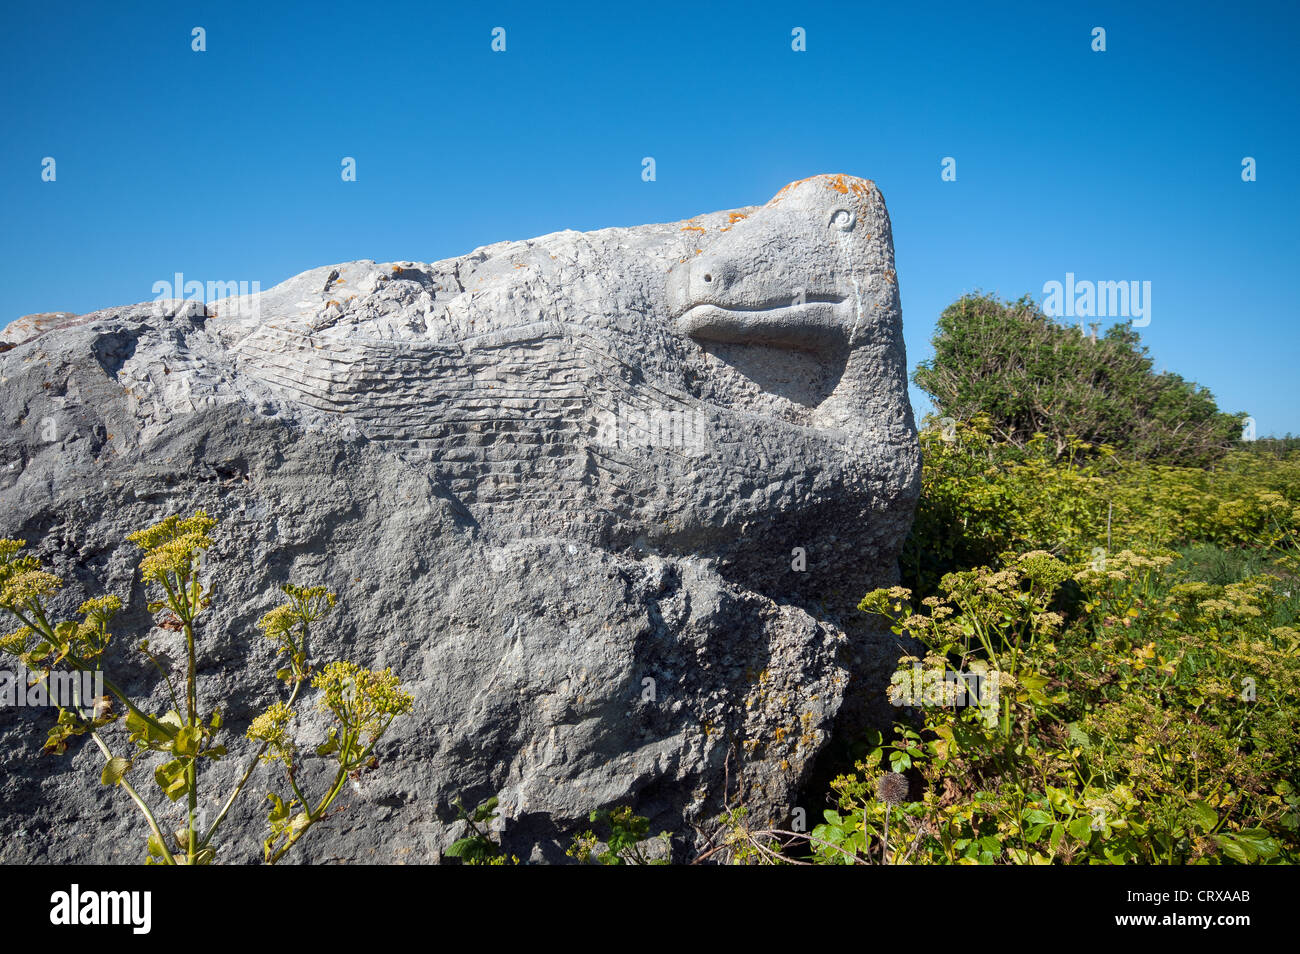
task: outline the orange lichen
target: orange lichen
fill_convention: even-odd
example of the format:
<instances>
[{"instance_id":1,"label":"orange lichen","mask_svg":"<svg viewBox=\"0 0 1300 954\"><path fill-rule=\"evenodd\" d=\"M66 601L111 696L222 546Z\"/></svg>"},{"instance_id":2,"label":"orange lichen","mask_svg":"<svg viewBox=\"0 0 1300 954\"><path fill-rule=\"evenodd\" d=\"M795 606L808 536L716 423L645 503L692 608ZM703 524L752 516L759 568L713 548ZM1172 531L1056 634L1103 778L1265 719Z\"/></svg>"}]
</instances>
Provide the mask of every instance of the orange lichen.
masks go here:
<instances>
[{"instance_id":1,"label":"orange lichen","mask_svg":"<svg viewBox=\"0 0 1300 954\"><path fill-rule=\"evenodd\" d=\"M728 225L721 227L720 231L725 232L730 231L730 226L741 220L747 218L747 214L735 212L730 212L728 216Z\"/></svg>"},{"instance_id":2,"label":"orange lichen","mask_svg":"<svg viewBox=\"0 0 1300 954\"><path fill-rule=\"evenodd\" d=\"M692 231L702 233L706 232L705 228L698 226L688 225L682 227L679 231Z\"/></svg>"},{"instance_id":3,"label":"orange lichen","mask_svg":"<svg viewBox=\"0 0 1300 954\"><path fill-rule=\"evenodd\" d=\"M827 188L840 194L847 194L851 192L855 195L864 198L869 195L875 184L870 180L840 174L813 176L790 183L784 187L769 201L769 205L777 203L788 192L806 183L819 179Z\"/></svg>"}]
</instances>

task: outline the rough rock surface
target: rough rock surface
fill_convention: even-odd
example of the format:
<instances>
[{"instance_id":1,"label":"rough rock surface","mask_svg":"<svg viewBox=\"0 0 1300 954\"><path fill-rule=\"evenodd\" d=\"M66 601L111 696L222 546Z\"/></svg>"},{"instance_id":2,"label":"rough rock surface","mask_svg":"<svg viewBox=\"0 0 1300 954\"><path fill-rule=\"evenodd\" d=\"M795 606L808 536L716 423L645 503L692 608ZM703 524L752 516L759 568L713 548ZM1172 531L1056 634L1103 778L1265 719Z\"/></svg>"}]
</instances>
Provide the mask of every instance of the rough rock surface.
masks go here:
<instances>
[{"instance_id":1,"label":"rough rock surface","mask_svg":"<svg viewBox=\"0 0 1300 954\"><path fill-rule=\"evenodd\" d=\"M127 532L201 506L220 519L210 562L219 597L200 627L202 696L225 702L232 756L207 773L210 812L248 756L243 728L280 693L270 647L252 625L277 599L279 582L322 583L341 594L341 607L318 631L313 657L392 667L416 696L416 717L399 720L381 747L382 764L353 785L341 814L298 844L298 861L435 861L457 834L449 803L500 794L506 844L520 856L558 860L590 809L630 803L658 829L688 834L740 790L756 817L786 818L854 683L880 679L898 653L891 641L854 623L851 606L869 587L891 583L919 488L919 456L909 404L890 226L881 193L866 179L821 175L786 187L767 204L664 224L502 242L438 264L354 262L311 270L256 296L118 307L83 316L44 315L12 325L0 358L0 536L22 537L70 582L59 604L70 613L84 596L113 591L128 601L107 666L120 684L165 710L162 680L131 647L142 635L175 651L177 635L152 627ZM140 861L144 830L124 793L98 786L99 754L79 745L61 762L37 755L50 711L0 709L0 856L5 862ZM263 773L228 821L221 861L257 860L265 831ZM323 722L308 716L298 726L303 747L323 737ZM135 768L143 790L156 794L145 767Z\"/></svg>"}]
</instances>

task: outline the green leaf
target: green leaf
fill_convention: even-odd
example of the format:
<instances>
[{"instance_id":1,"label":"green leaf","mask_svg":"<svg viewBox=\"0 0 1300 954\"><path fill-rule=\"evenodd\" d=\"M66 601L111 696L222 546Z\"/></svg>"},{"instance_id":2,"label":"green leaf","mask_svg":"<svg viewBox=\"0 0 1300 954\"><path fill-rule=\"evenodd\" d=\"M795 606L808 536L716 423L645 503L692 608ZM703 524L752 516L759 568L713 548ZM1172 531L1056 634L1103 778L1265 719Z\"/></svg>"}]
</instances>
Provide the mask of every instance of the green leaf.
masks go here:
<instances>
[{"instance_id":1,"label":"green leaf","mask_svg":"<svg viewBox=\"0 0 1300 954\"><path fill-rule=\"evenodd\" d=\"M1079 816L1072 820L1067 827L1070 835L1080 842L1086 842L1090 840L1091 834L1091 819L1086 816Z\"/></svg>"},{"instance_id":2,"label":"green leaf","mask_svg":"<svg viewBox=\"0 0 1300 954\"><path fill-rule=\"evenodd\" d=\"M1211 831L1218 824L1218 814L1205 800L1197 800L1190 803L1194 823L1205 832Z\"/></svg>"},{"instance_id":3,"label":"green leaf","mask_svg":"<svg viewBox=\"0 0 1300 954\"><path fill-rule=\"evenodd\" d=\"M172 711L156 720L160 725L151 724L139 711L129 709L124 720L132 740L151 749L158 750L168 750L176 733L172 728L180 729L179 715Z\"/></svg>"},{"instance_id":4,"label":"green leaf","mask_svg":"<svg viewBox=\"0 0 1300 954\"><path fill-rule=\"evenodd\" d=\"M1256 858L1254 852L1232 835L1224 832L1214 836L1219 846L1228 857L1240 863L1251 864Z\"/></svg>"},{"instance_id":5,"label":"green leaf","mask_svg":"<svg viewBox=\"0 0 1300 954\"><path fill-rule=\"evenodd\" d=\"M160 765L155 769L155 780L167 796L173 802L188 791L188 785L185 772L186 760L177 758Z\"/></svg>"},{"instance_id":6,"label":"green leaf","mask_svg":"<svg viewBox=\"0 0 1300 954\"><path fill-rule=\"evenodd\" d=\"M495 810L498 803L498 796L492 796L476 808L473 817L476 822L484 822L492 820L495 816Z\"/></svg>"},{"instance_id":7,"label":"green leaf","mask_svg":"<svg viewBox=\"0 0 1300 954\"><path fill-rule=\"evenodd\" d=\"M1266 830L1259 828L1251 828L1235 833L1233 837L1236 843L1242 846L1251 857L1252 862L1257 859L1269 860L1275 857L1280 852L1280 847L1274 838L1269 835Z\"/></svg>"},{"instance_id":8,"label":"green leaf","mask_svg":"<svg viewBox=\"0 0 1300 954\"><path fill-rule=\"evenodd\" d=\"M106 762L101 774L101 783L107 785L117 785L132 765L132 761L121 757L113 757Z\"/></svg>"},{"instance_id":9,"label":"green leaf","mask_svg":"<svg viewBox=\"0 0 1300 954\"><path fill-rule=\"evenodd\" d=\"M197 726L185 726L179 730L175 737L172 751L178 756L189 758L197 756L202 739L202 729Z\"/></svg>"},{"instance_id":10,"label":"green leaf","mask_svg":"<svg viewBox=\"0 0 1300 954\"><path fill-rule=\"evenodd\" d=\"M43 747L44 752L60 755L66 752L67 746L66 739L73 734L66 726L56 725L48 730L46 742Z\"/></svg>"},{"instance_id":11,"label":"green leaf","mask_svg":"<svg viewBox=\"0 0 1300 954\"><path fill-rule=\"evenodd\" d=\"M179 713L175 710L170 710L156 720L166 727L170 727L178 731L182 728L184 723Z\"/></svg>"}]
</instances>

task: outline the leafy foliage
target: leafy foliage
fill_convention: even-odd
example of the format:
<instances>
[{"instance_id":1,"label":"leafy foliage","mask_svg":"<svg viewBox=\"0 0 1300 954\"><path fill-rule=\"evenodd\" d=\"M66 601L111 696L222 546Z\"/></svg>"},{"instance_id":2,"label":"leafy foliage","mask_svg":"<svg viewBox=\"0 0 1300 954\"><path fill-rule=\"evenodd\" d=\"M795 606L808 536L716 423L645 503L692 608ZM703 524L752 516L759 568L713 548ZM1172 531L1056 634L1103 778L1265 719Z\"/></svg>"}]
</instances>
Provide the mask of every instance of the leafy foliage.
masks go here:
<instances>
[{"instance_id":1,"label":"leafy foliage","mask_svg":"<svg viewBox=\"0 0 1300 954\"><path fill-rule=\"evenodd\" d=\"M1204 465L1218 458L1238 439L1245 416L1221 413L1209 391L1172 373L1154 373L1152 360L1130 324L1113 325L1099 338L1051 321L1027 295L1012 304L988 295L967 295L945 309L937 323L933 358L920 363L912 378L933 400L942 415L963 421L986 414L1000 440L1022 448L1038 434L1044 434L1057 456L1065 454L1074 439L1094 445L1109 444L1127 457L1186 465Z\"/></svg>"},{"instance_id":2,"label":"leafy foliage","mask_svg":"<svg viewBox=\"0 0 1300 954\"><path fill-rule=\"evenodd\" d=\"M661 857L651 857L643 846L649 837L649 820L634 813L632 807L624 805L610 810L597 810L590 813L589 820L604 830L604 850L600 848L602 837L592 828L577 835L567 853L583 863L606 865L665 865L670 863L671 851L670 835L666 831L659 834L663 853Z\"/></svg>"},{"instance_id":3,"label":"leafy foliage","mask_svg":"<svg viewBox=\"0 0 1300 954\"><path fill-rule=\"evenodd\" d=\"M859 863L884 847L886 809L874 789L884 772L908 772L921 783L921 797L896 809L903 823L889 839L887 861L925 863L1290 863L1300 856L1300 794L1293 788L1300 749L1292 728L1300 714L1300 585L1300 455L1233 451L1211 470L1121 461L1109 453L1056 455L1037 437L1021 448L993 442L987 422L980 420L922 434L925 464L923 500L903 564L906 586L873 591L860 604L920 647L920 655L902 659L890 690L901 716L889 736L874 735L867 758L832 784L836 804L811 834L812 859L823 864ZM961 684L918 678L933 673L962 673L983 678L984 698L961 697Z\"/></svg>"},{"instance_id":4,"label":"leafy foliage","mask_svg":"<svg viewBox=\"0 0 1300 954\"><path fill-rule=\"evenodd\" d=\"M1300 451L1279 458L1234 449L1210 469L1120 460L1108 447L1095 448L1075 438L1059 457L1045 436L1032 438L1023 448L996 442L987 416L944 426L930 418L920 435L923 460L922 491L912 531L900 559L903 581L920 596L928 595L946 572L995 563L1002 552L1043 549L1069 559L1085 559L1096 547L1184 547L1199 543L1269 552L1294 552L1300 545Z\"/></svg>"},{"instance_id":5,"label":"leafy foliage","mask_svg":"<svg viewBox=\"0 0 1300 954\"><path fill-rule=\"evenodd\" d=\"M493 824L500 814L497 810L498 796L492 796L471 810L465 808L462 801L458 799L454 804L457 812L457 821L465 823L467 833L452 843L446 851L447 856L460 859L465 865L493 865L518 864L518 858L513 856L508 858L498 842L493 840L490 833Z\"/></svg>"}]
</instances>

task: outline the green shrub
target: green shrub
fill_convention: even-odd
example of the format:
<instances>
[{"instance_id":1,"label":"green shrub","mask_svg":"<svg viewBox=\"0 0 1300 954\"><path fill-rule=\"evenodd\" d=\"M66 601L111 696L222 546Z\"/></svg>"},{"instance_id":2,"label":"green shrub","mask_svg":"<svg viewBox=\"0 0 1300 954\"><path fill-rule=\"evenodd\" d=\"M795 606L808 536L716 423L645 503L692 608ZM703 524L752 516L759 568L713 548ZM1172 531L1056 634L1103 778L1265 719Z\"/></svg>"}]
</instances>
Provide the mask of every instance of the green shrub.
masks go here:
<instances>
[{"instance_id":1,"label":"green shrub","mask_svg":"<svg viewBox=\"0 0 1300 954\"><path fill-rule=\"evenodd\" d=\"M1300 450L1277 458L1234 449L1211 469L1119 460L1110 447L1097 448L1073 438L1059 457L1045 436L1033 437L1022 448L997 442L987 416L943 425L930 417L920 435L923 459L922 490L912 530L899 559L904 583L920 597L930 594L945 572L995 563L1000 552L1042 549L1068 559L1091 558L1093 551L1126 547L1175 548L1201 543L1267 553L1300 551Z\"/></svg>"},{"instance_id":2,"label":"green shrub","mask_svg":"<svg viewBox=\"0 0 1300 954\"><path fill-rule=\"evenodd\" d=\"M923 430L923 492L902 560L904 586L871 592L859 608L886 618L896 633L912 637L922 651L902 660L889 690L900 715L888 733L871 733L866 757L834 780L823 821L808 833L748 829L725 818L723 828L739 837L745 852L729 856L758 864L805 858L817 864L912 863L1289 863L1300 859L1300 745L1293 729L1300 715L1300 452L1231 451L1210 469L1127 460L1073 438L1061 454L1041 435L1018 446L997 441L987 417ZM881 785L904 775L916 795L892 806ZM933 674L978 676L983 696Z\"/></svg>"},{"instance_id":3,"label":"green shrub","mask_svg":"<svg viewBox=\"0 0 1300 954\"><path fill-rule=\"evenodd\" d=\"M872 591L861 608L890 618L895 632L918 638L927 655L903 659L891 690L899 701L914 702L917 721L900 720L891 739L879 739L858 770L833 783L839 804L817 836L827 841L856 826L868 844L879 841L886 808L871 792L884 771L915 771L925 783L921 798L901 808L906 827L892 850L919 863L1161 863L1292 862L1300 858L1300 795L1293 787L1300 746L1292 729L1300 712L1300 630L1296 630L1293 599L1271 573L1220 586L1188 579L1192 564L1174 554L1126 551L1096 562L1068 564L1040 551L1007 558L999 570L984 567L949 575L916 613L904 588ZM995 690L973 706L945 686L927 696L917 691L919 672L980 672ZM1059 598L1066 588L1076 589L1073 612L1063 611ZM820 851L820 861L843 864L843 854Z\"/></svg>"},{"instance_id":4,"label":"green shrub","mask_svg":"<svg viewBox=\"0 0 1300 954\"><path fill-rule=\"evenodd\" d=\"M941 415L960 420L987 415L999 440L1021 448L1042 433L1058 457L1068 452L1073 438L1095 446L1108 444L1128 458L1201 466L1218 458L1237 441L1245 415L1220 413L1210 392L1172 373L1154 373L1151 360L1136 331L1126 324L1114 325L1096 339L1077 328L1060 325L1045 316L1028 295L1013 304L987 295L967 295L948 307L940 316L933 341L934 357L920 363L912 379L932 398Z\"/></svg>"},{"instance_id":5,"label":"green shrub","mask_svg":"<svg viewBox=\"0 0 1300 954\"><path fill-rule=\"evenodd\" d=\"M892 687L896 702L920 699L886 736L874 736L867 759L832 783L835 804L807 842L817 863L863 863L883 852L894 863L1168 863L1291 862L1300 857L1300 794L1295 789L1300 751L1293 728L1300 716L1300 454L1233 450L1210 469L1131 461L1073 439L1061 455L1040 435L1018 446L995 441L987 418L924 430L923 495L902 562L906 587L872 591L861 605L925 647L923 657L903 659ZM918 690L932 687L922 672L975 672L997 688L997 705L953 705L953 686L937 685L937 700ZM889 772L907 772L920 780L921 797L898 808L893 834L886 840L887 807L874 787Z\"/></svg>"}]
</instances>

